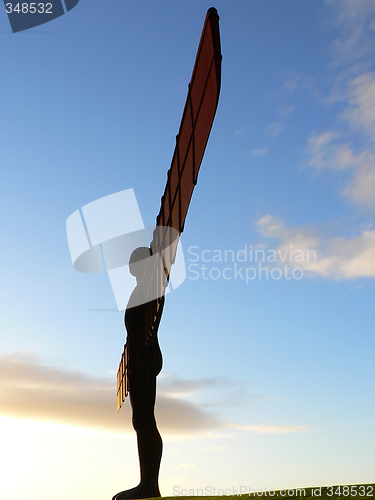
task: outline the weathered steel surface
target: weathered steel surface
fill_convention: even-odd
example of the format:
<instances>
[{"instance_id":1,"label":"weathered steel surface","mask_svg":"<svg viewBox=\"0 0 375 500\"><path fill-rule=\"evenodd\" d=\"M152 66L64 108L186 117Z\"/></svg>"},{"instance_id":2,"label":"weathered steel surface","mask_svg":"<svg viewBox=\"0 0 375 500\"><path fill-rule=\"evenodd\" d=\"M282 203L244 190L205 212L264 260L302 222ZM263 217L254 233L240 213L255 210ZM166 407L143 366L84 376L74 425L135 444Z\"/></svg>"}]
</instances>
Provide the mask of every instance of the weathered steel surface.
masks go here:
<instances>
[{"instance_id":1,"label":"weathered steel surface","mask_svg":"<svg viewBox=\"0 0 375 500\"><path fill-rule=\"evenodd\" d=\"M161 199L161 208L156 220L156 225L151 246L151 255L160 255L160 259L149 259L145 275L147 283L147 298L145 340L145 344L149 341L155 327L160 321L161 310L160 305L161 299L168 284L169 274L176 255L179 234L183 231L186 217L192 194L197 181L198 174L213 123L219 98L221 79L221 52L219 26L219 17L215 8L210 8L207 13L198 49L184 109L170 169L168 170L167 181L164 193ZM119 367L117 377L117 410L119 410L128 392L126 351L125 347Z\"/></svg>"}]
</instances>

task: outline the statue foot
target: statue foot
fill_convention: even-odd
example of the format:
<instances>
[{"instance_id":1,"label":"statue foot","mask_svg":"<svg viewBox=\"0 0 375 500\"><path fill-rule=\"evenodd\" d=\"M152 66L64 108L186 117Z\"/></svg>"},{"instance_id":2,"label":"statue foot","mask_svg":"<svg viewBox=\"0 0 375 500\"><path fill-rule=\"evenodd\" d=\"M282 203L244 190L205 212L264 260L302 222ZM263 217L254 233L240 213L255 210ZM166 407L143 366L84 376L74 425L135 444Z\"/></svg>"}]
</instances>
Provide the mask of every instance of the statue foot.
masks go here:
<instances>
[{"instance_id":1,"label":"statue foot","mask_svg":"<svg viewBox=\"0 0 375 500\"><path fill-rule=\"evenodd\" d=\"M111 500L118 500L133 499L131 500L139 499L143 499L159 497L161 496L159 488L157 484L140 483L137 487L117 493Z\"/></svg>"}]
</instances>

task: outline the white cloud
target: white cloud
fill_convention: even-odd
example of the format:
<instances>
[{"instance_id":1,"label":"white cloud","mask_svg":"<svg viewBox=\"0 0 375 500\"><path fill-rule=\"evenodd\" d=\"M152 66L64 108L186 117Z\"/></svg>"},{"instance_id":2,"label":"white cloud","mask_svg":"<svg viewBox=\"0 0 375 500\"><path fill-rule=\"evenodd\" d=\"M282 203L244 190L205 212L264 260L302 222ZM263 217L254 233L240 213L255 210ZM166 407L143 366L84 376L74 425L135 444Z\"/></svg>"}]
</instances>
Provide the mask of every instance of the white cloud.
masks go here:
<instances>
[{"instance_id":1,"label":"white cloud","mask_svg":"<svg viewBox=\"0 0 375 500\"><path fill-rule=\"evenodd\" d=\"M284 88L290 92L292 92L298 88L297 82L295 80L289 79L291 80L287 80L284 85Z\"/></svg>"},{"instance_id":2,"label":"white cloud","mask_svg":"<svg viewBox=\"0 0 375 500\"><path fill-rule=\"evenodd\" d=\"M190 465L184 464L181 464L175 468L178 469L191 469L189 470L195 469L197 468L195 464Z\"/></svg>"},{"instance_id":3,"label":"white cloud","mask_svg":"<svg viewBox=\"0 0 375 500\"><path fill-rule=\"evenodd\" d=\"M284 129L284 125L283 122L279 121L278 122L274 122L272 123L267 127L266 128L265 133L270 137L274 138L278 136Z\"/></svg>"},{"instance_id":4,"label":"white cloud","mask_svg":"<svg viewBox=\"0 0 375 500\"><path fill-rule=\"evenodd\" d=\"M267 153L268 149L265 147L263 148L257 148L250 151L249 154L250 155L259 157L265 155Z\"/></svg>"},{"instance_id":5,"label":"white cloud","mask_svg":"<svg viewBox=\"0 0 375 500\"><path fill-rule=\"evenodd\" d=\"M334 7L338 22L343 24L347 24L356 21L364 21L368 20L368 16L375 12L375 6L373 0L326 0L326 3Z\"/></svg>"},{"instance_id":6,"label":"white cloud","mask_svg":"<svg viewBox=\"0 0 375 500\"><path fill-rule=\"evenodd\" d=\"M348 167L355 166L356 161L352 151L347 144L337 144L337 140L339 137L339 133L329 131L321 134L313 133L308 141L307 153L309 160L309 165L318 169L329 168L340 170Z\"/></svg>"},{"instance_id":7,"label":"white cloud","mask_svg":"<svg viewBox=\"0 0 375 500\"><path fill-rule=\"evenodd\" d=\"M346 195L358 204L362 204L370 208L375 208L375 155L371 155L371 158L365 158L362 166L356 172L354 180L344 189L343 194Z\"/></svg>"},{"instance_id":8,"label":"white cloud","mask_svg":"<svg viewBox=\"0 0 375 500\"><path fill-rule=\"evenodd\" d=\"M347 142L339 142L339 134L335 132L326 132L317 136L315 133L309 138L307 150L309 166L319 169L329 168L335 170L339 170L350 169L350 176L348 176L347 185L343 190L342 194L347 197L354 203L371 210L375 209L375 158L374 147L363 148L361 153L356 154Z\"/></svg>"},{"instance_id":9,"label":"white cloud","mask_svg":"<svg viewBox=\"0 0 375 500\"><path fill-rule=\"evenodd\" d=\"M290 71L288 74L288 80L284 84L284 88L287 92L292 93L298 89L302 89L306 90L311 91L316 95L315 81L315 77L307 76L303 73L298 73L294 71ZM295 106L290 106L288 107L282 107L281 110L286 111L288 116Z\"/></svg>"},{"instance_id":10,"label":"white cloud","mask_svg":"<svg viewBox=\"0 0 375 500\"><path fill-rule=\"evenodd\" d=\"M308 142L307 151L310 166L319 169L328 168L336 170L350 169L351 176L348 178L347 185L344 189L342 194L348 197L351 201L368 209L375 209L375 77L375 73L368 72L351 80L348 85L347 98L348 105L339 118L346 120L350 127L350 131L362 135L362 146L357 153L349 142L343 138L346 134L335 131L327 131L321 134L313 133Z\"/></svg>"},{"instance_id":11,"label":"white cloud","mask_svg":"<svg viewBox=\"0 0 375 500\"><path fill-rule=\"evenodd\" d=\"M349 104L343 116L346 117L354 128L360 128L366 135L375 140L375 72L367 72L351 80L349 87Z\"/></svg>"},{"instance_id":12,"label":"white cloud","mask_svg":"<svg viewBox=\"0 0 375 500\"><path fill-rule=\"evenodd\" d=\"M293 105L287 106L289 105L283 105L279 107L279 112L284 118L288 118L292 112L295 108L295 106Z\"/></svg>"},{"instance_id":13,"label":"white cloud","mask_svg":"<svg viewBox=\"0 0 375 500\"><path fill-rule=\"evenodd\" d=\"M244 134L246 132L246 128L240 128L236 130L234 134L234 136L238 136Z\"/></svg>"},{"instance_id":14,"label":"white cloud","mask_svg":"<svg viewBox=\"0 0 375 500\"><path fill-rule=\"evenodd\" d=\"M373 55L375 48L375 42L373 30L375 25L375 2L372 0L325 0L330 9L328 10L330 18L329 19L335 31L338 35L331 45L332 58L330 69L339 71L333 78L333 87L329 96L323 99L323 103L330 104L347 99L350 85L352 79L365 73L373 66Z\"/></svg>"},{"instance_id":15,"label":"white cloud","mask_svg":"<svg viewBox=\"0 0 375 500\"><path fill-rule=\"evenodd\" d=\"M334 24L341 26L341 34L334 40L333 47L335 57L333 62L335 65L340 64L352 63L353 61L371 56L374 45L372 38L369 35L367 28L371 29L374 23L375 13L375 4L373 0L326 0L326 4L332 7L332 11Z\"/></svg>"},{"instance_id":16,"label":"white cloud","mask_svg":"<svg viewBox=\"0 0 375 500\"><path fill-rule=\"evenodd\" d=\"M341 194L354 204L369 211L375 210L375 72L367 70L373 63L372 59L375 48L374 38L372 29L375 25L375 0L326 0L326 4L331 7L332 19L339 31L339 35L334 42L331 70L344 65L334 79L332 93L325 101L326 105L340 100L344 105L344 110L337 118L337 125L335 129L311 134L306 149L309 166L318 171L325 169L336 171L345 184ZM292 228L276 217L268 215L256 221L261 235L278 239L278 250L284 252L292 246L301 250L316 249L318 258L316 262L301 262L297 264L312 276L318 275L336 279L375 278L375 229L369 224L358 229L349 237L321 236L315 228L307 226ZM292 73L284 87L291 92L301 86L314 85L314 81L306 81L302 73Z\"/></svg>"},{"instance_id":17,"label":"white cloud","mask_svg":"<svg viewBox=\"0 0 375 500\"><path fill-rule=\"evenodd\" d=\"M341 237L320 237L314 227L289 227L281 220L271 215L266 215L259 219L256 224L260 233L264 236L279 239L277 249L279 262L286 263L292 267L302 268L308 275L313 276L319 275L327 278L340 279L375 278L375 229L361 231L360 234L348 239ZM287 260L283 260L282 256L287 256Z\"/></svg>"}]
</instances>

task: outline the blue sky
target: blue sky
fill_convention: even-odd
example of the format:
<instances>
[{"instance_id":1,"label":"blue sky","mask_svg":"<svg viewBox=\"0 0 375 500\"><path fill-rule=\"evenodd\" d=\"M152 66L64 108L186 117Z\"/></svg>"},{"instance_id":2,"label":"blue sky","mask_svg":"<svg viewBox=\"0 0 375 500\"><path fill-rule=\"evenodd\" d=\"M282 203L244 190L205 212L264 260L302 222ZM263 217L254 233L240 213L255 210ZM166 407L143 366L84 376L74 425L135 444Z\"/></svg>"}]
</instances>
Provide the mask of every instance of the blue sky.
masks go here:
<instances>
[{"instance_id":1,"label":"blue sky","mask_svg":"<svg viewBox=\"0 0 375 500\"><path fill-rule=\"evenodd\" d=\"M374 344L373 304L375 268L375 70L372 56L375 43L375 6L371 0L258 0L233 2L218 0L223 58L221 98L181 240L187 267L187 280L168 296L159 335L165 363L158 387L157 418L165 442L160 481L163 495L172 495L174 486L191 489L214 487L277 488L328 484L373 482ZM128 402L116 415L115 375L125 338L122 312L89 312L117 307L107 276L75 272L70 258L65 229L66 219L81 206L118 191L133 188L146 226L154 224L166 180L205 14L211 4L203 1L177 2L81 2L69 13L45 25L13 35L4 9L0 14L1 106L0 138L1 272L0 414L2 441L0 456L6 479L0 486L1 498L46 500L57 487L56 498L105 499L138 481L138 464ZM280 258L291 249L300 251L303 261L286 262L299 279L265 279L234 279L234 265L258 269L259 263L240 263L244 248L278 254L278 262L261 262L268 272L285 265ZM240 252L235 262L202 262L216 250ZM316 260L306 262L307 251L316 251ZM22 460L15 451L22 445Z\"/></svg>"}]
</instances>

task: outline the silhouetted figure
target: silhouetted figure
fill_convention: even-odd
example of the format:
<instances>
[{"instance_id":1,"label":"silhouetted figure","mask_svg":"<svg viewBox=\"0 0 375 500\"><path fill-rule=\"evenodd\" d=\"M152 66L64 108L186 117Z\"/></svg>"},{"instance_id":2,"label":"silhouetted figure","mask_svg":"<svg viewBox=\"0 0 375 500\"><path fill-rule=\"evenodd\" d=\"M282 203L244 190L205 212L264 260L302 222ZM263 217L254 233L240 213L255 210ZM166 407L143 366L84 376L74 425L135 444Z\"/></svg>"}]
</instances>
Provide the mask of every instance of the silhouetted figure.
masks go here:
<instances>
[{"instance_id":1,"label":"silhouetted figure","mask_svg":"<svg viewBox=\"0 0 375 500\"><path fill-rule=\"evenodd\" d=\"M187 97L163 196L158 216L151 246L155 256L155 262L147 266L150 276L146 276L146 261L150 255L150 249L142 247L134 251L129 261L130 271L137 279L137 285L130 298L125 314L125 325L128 333L127 346L124 350L117 374L117 405L118 411L126 397L128 387L133 414L133 425L137 435L141 479L138 487L116 494L112 500L135 499L147 498L160 496L158 477L162 451L162 441L156 425L154 410L156 394L156 377L162 368L162 358L157 338L157 333L164 305L164 296L146 304L146 297L156 297L168 285L169 275L176 255L177 243L173 231L179 235L183 230L190 201L197 180L199 170L214 119L219 98L221 79L221 57L219 22L219 17L215 8L210 8L207 13L188 90ZM164 228L169 228L171 232L167 232ZM156 257L163 255L161 260Z\"/></svg>"},{"instance_id":2,"label":"silhouetted figure","mask_svg":"<svg viewBox=\"0 0 375 500\"><path fill-rule=\"evenodd\" d=\"M134 488L121 492L114 496L112 500L137 499L156 497L160 497L160 492L158 484L158 479L162 450L162 440L157 427L154 412L156 393L156 378L162 367L162 356L157 337L157 333L164 304L164 296L162 297L157 319L152 335L146 344L147 314L150 303L143 303L146 293L144 282L147 258L150 257L150 248L140 247L135 250L130 257L129 268L132 275L136 277L137 284L129 300L125 314L125 324L127 332L128 358L128 375L130 400L132 408L132 422L137 435L137 439L140 469L140 484Z\"/></svg>"}]
</instances>

